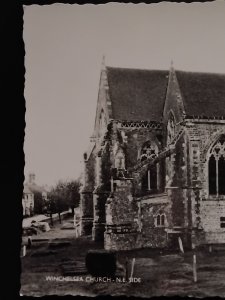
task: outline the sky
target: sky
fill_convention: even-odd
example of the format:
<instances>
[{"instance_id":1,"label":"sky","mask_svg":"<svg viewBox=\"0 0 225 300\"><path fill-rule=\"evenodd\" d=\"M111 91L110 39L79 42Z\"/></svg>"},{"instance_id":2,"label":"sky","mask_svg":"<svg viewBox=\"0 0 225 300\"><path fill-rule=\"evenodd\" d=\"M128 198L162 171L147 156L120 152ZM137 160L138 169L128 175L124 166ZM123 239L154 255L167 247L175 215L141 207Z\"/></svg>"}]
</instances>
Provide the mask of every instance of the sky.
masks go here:
<instances>
[{"instance_id":1,"label":"sky","mask_svg":"<svg viewBox=\"0 0 225 300\"><path fill-rule=\"evenodd\" d=\"M24 6L24 28L23 35L25 46L25 64L26 72L25 77L26 123L24 147L25 157L25 177L31 172L36 173L36 183L41 184L55 185L58 180L66 180L77 179L82 171L82 157L88 146L89 139L93 131L102 59L105 54L105 64L109 66L148 69L169 69L172 61L176 70L225 73L225 1L216 1L207 3L172 3L166 2L155 4L127 4L113 3L97 5L89 4L83 5L71 4L34 5Z\"/></svg>"}]
</instances>

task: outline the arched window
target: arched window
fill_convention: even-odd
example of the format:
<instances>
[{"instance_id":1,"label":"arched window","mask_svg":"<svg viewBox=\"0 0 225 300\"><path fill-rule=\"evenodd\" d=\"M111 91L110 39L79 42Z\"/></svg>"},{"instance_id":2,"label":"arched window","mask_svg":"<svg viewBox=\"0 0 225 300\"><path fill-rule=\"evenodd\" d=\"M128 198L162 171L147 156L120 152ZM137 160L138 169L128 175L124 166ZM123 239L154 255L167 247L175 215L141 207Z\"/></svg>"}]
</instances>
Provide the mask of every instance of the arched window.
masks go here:
<instances>
[{"instance_id":1,"label":"arched window","mask_svg":"<svg viewBox=\"0 0 225 300\"><path fill-rule=\"evenodd\" d=\"M209 193L211 195L225 195L225 135L222 135L218 141L214 144L210 152L210 154L208 162L208 173Z\"/></svg>"},{"instance_id":2,"label":"arched window","mask_svg":"<svg viewBox=\"0 0 225 300\"><path fill-rule=\"evenodd\" d=\"M155 216L155 226L158 227L162 227L166 226L166 219L165 214L157 214L159 215Z\"/></svg>"},{"instance_id":3,"label":"arched window","mask_svg":"<svg viewBox=\"0 0 225 300\"><path fill-rule=\"evenodd\" d=\"M157 226L160 226L161 224L161 216L159 214L157 217Z\"/></svg>"},{"instance_id":4,"label":"arched window","mask_svg":"<svg viewBox=\"0 0 225 300\"><path fill-rule=\"evenodd\" d=\"M156 165L152 165L147 171L143 177L142 180L142 190L145 191L156 191L157 189L157 167Z\"/></svg>"},{"instance_id":5,"label":"arched window","mask_svg":"<svg viewBox=\"0 0 225 300\"><path fill-rule=\"evenodd\" d=\"M157 168L156 164L152 165L151 165L142 178L142 190L145 191L153 191L157 189ZM140 160L143 161L147 159L153 158L157 157L158 153L158 149L157 145L153 142L148 141L143 144L140 155Z\"/></svg>"},{"instance_id":6,"label":"arched window","mask_svg":"<svg viewBox=\"0 0 225 300\"><path fill-rule=\"evenodd\" d=\"M167 145L169 145L173 139L175 135L175 119L173 114L171 112L170 114L167 125Z\"/></svg>"}]
</instances>

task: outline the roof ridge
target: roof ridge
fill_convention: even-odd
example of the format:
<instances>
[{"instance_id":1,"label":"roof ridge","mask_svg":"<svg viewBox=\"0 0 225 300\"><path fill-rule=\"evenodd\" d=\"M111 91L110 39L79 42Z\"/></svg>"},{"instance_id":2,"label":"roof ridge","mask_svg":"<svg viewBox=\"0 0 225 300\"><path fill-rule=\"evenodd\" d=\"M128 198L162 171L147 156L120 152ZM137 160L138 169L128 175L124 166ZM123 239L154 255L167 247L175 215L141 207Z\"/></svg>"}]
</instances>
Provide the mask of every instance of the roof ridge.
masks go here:
<instances>
[{"instance_id":1,"label":"roof ridge","mask_svg":"<svg viewBox=\"0 0 225 300\"><path fill-rule=\"evenodd\" d=\"M225 73L208 72L200 71L188 71L180 70L176 70L176 73L181 73L192 74L207 75L214 75L225 76Z\"/></svg>"},{"instance_id":2,"label":"roof ridge","mask_svg":"<svg viewBox=\"0 0 225 300\"><path fill-rule=\"evenodd\" d=\"M154 71L159 72L157 71L161 72L165 72L169 73L169 70L163 69L155 69L139 68L123 67L122 67L106 66L106 69L110 69L123 70L141 71L148 71L153 72L151 71L156 72Z\"/></svg>"},{"instance_id":3,"label":"roof ridge","mask_svg":"<svg viewBox=\"0 0 225 300\"><path fill-rule=\"evenodd\" d=\"M106 69L127 70L136 71L141 71L158 72L168 72L168 74L170 70L168 69L157 69L141 68L123 67L108 66L107 64ZM218 75L225 76L225 73L219 72L220 73L213 71L214 72L206 71L191 71L179 69L175 69L175 72L179 72L190 74L201 74Z\"/></svg>"}]
</instances>

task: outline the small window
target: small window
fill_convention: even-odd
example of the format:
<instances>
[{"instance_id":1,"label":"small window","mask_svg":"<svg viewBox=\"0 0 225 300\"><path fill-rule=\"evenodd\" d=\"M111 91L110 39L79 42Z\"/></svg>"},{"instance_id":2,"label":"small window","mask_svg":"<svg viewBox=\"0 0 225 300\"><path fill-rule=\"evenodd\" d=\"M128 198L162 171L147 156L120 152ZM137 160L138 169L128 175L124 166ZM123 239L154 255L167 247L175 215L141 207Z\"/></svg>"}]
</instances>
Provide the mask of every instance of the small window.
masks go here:
<instances>
[{"instance_id":1,"label":"small window","mask_svg":"<svg viewBox=\"0 0 225 300\"><path fill-rule=\"evenodd\" d=\"M161 216L159 214L157 217L157 226L160 226L161 224Z\"/></svg>"},{"instance_id":2,"label":"small window","mask_svg":"<svg viewBox=\"0 0 225 300\"><path fill-rule=\"evenodd\" d=\"M163 214L161 217L161 225L164 226L165 224L165 216Z\"/></svg>"},{"instance_id":3,"label":"small window","mask_svg":"<svg viewBox=\"0 0 225 300\"><path fill-rule=\"evenodd\" d=\"M225 217L220 217L220 226L221 228L225 228Z\"/></svg>"},{"instance_id":4,"label":"small window","mask_svg":"<svg viewBox=\"0 0 225 300\"><path fill-rule=\"evenodd\" d=\"M155 219L155 223L156 227L164 227L165 225L165 214L158 214Z\"/></svg>"}]
</instances>

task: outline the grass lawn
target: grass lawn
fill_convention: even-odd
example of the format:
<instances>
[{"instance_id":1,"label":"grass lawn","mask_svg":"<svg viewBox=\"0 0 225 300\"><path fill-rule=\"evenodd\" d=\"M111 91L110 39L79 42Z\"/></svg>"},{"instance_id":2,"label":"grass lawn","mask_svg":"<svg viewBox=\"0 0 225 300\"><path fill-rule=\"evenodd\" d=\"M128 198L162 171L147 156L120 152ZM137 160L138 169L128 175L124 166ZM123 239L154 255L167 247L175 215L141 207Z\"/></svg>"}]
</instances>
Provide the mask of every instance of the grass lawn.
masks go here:
<instances>
[{"instance_id":1,"label":"grass lawn","mask_svg":"<svg viewBox=\"0 0 225 300\"><path fill-rule=\"evenodd\" d=\"M73 229L66 229L62 230L58 224L52 231L39 235L44 241L35 242L25 257L21 258L22 267L21 282L21 294L32 296L55 295L83 295L87 296L106 295L123 295L141 297L166 296L192 296L199 297L216 296L225 297L225 249L216 249L211 253L201 250L197 250L197 275L198 279L197 283L193 283L192 258L192 252L187 252L183 254L176 253L170 254L148 249L144 249L118 253L119 260L123 265L127 256L129 263L135 256L135 261L133 277L138 278L141 282L134 283L124 282L90 282L90 274L73 275L72 269L77 271L84 269L85 255L89 249L99 249L103 248L103 244L93 242L90 237L85 237L75 238ZM46 276L68 276L79 281L68 281L46 280ZM129 273L131 268L131 264L129 264Z\"/></svg>"}]
</instances>

